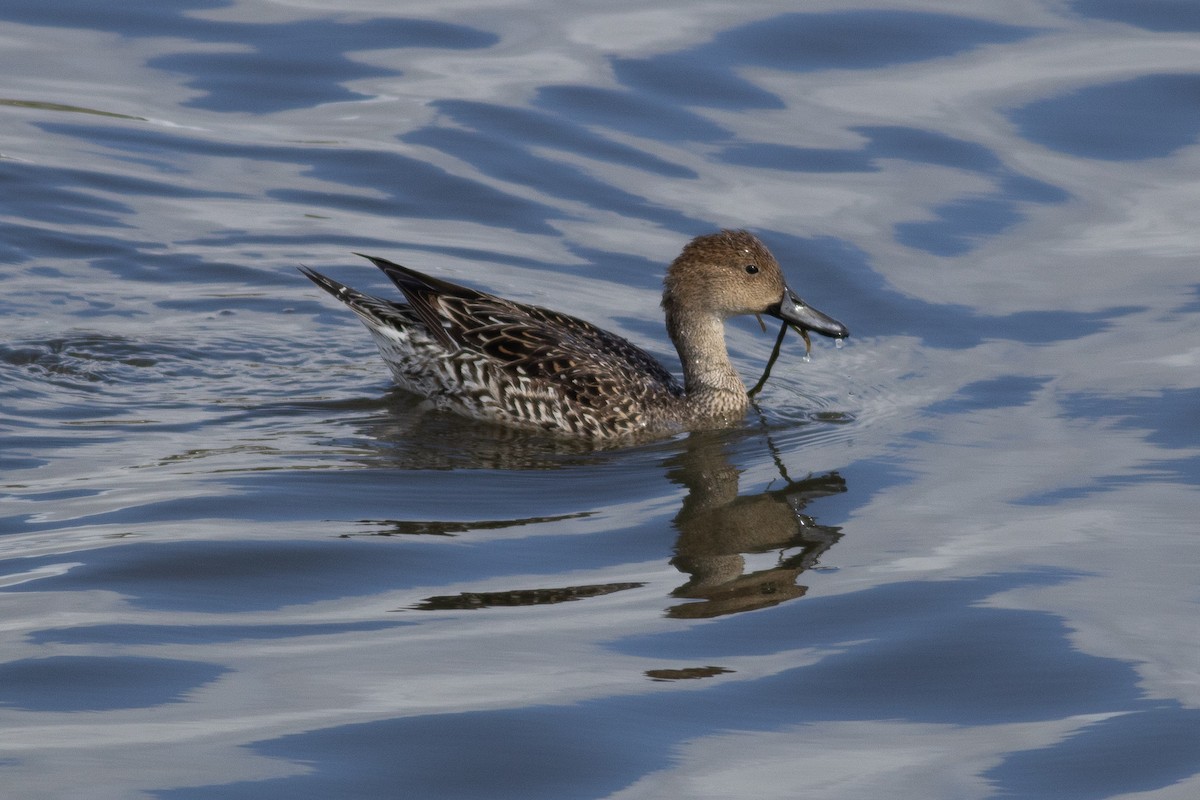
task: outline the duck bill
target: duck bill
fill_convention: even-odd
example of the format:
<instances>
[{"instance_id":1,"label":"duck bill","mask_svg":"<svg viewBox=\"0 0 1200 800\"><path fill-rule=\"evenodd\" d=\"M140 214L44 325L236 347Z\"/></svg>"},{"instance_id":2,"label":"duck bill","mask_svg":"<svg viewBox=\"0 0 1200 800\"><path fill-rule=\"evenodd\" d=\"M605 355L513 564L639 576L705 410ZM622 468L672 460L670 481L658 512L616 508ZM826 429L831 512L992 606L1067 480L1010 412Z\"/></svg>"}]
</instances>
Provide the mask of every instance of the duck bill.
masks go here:
<instances>
[{"instance_id":1,"label":"duck bill","mask_svg":"<svg viewBox=\"0 0 1200 800\"><path fill-rule=\"evenodd\" d=\"M809 331L839 340L849 336L849 331L842 323L810 306L789 288L786 288L779 304L771 308L766 312L782 320L801 331Z\"/></svg>"}]
</instances>

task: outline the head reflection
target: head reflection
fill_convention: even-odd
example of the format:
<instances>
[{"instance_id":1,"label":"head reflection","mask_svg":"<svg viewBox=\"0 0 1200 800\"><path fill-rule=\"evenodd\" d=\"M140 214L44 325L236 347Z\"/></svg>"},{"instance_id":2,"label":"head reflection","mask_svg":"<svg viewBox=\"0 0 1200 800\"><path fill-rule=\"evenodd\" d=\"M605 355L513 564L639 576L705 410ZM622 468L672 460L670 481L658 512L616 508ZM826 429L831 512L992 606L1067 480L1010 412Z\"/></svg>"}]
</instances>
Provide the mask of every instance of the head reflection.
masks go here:
<instances>
[{"instance_id":1,"label":"head reflection","mask_svg":"<svg viewBox=\"0 0 1200 800\"><path fill-rule=\"evenodd\" d=\"M808 587L796 584L800 574L815 565L822 554L841 538L840 528L817 524L803 509L817 499L847 491L844 479L835 472L813 475L795 482L781 469L784 486L752 495L739 496L739 472L726 457L723 436L699 432L689 437L686 450L672 461L669 477L689 490L674 523L679 533L671 564L691 577L671 595L688 601L667 608L670 617L685 619L707 618L769 607L804 595ZM748 572L746 554L779 552L773 566Z\"/></svg>"}]
</instances>

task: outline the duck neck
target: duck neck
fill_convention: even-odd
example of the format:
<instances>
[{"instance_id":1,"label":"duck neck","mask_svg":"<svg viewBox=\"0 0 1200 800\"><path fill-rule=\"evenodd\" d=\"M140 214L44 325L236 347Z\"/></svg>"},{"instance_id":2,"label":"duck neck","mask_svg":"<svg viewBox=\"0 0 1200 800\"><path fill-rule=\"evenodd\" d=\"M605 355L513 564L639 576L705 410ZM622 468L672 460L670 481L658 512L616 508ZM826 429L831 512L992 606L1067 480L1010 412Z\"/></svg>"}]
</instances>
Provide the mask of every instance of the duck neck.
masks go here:
<instances>
[{"instance_id":1,"label":"duck neck","mask_svg":"<svg viewBox=\"0 0 1200 800\"><path fill-rule=\"evenodd\" d=\"M725 338L724 321L715 315L691 316L683 318L672 309L667 308L667 322L668 332L679 354L683 371L687 404L698 414L713 416L744 413L748 403L745 386L729 359Z\"/></svg>"}]
</instances>

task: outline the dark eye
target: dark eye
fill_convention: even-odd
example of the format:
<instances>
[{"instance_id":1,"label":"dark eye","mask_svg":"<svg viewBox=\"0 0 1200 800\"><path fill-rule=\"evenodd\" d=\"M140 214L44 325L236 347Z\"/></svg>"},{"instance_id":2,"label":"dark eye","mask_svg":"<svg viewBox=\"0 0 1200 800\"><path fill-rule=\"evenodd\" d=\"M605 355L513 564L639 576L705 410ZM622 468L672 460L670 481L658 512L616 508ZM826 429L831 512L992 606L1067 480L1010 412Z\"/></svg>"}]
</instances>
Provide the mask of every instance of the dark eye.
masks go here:
<instances>
[{"instance_id":1,"label":"dark eye","mask_svg":"<svg viewBox=\"0 0 1200 800\"><path fill-rule=\"evenodd\" d=\"M759 273L759 267L754 264L749 264L745 266L745 271L749 274L753 275Z\"/></svg>"}]
</instances>

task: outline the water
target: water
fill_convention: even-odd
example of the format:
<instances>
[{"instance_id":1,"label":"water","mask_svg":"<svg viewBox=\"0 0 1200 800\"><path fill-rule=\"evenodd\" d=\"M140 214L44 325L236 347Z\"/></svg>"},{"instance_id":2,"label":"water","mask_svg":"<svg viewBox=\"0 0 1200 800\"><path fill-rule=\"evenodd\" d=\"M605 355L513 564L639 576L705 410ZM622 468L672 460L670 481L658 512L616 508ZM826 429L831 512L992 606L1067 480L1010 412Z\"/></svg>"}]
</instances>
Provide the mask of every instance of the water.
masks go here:
<instances>
[{"instance_id":1,"label":"water","mask_svg":"<svg viewBox=\"0 0 1200 800\"><path fill-rule=\"evenodd\" d=\"M1136 2L801 5L783 13L776 4L391 4L221 2L8 2L0 8L3 137L0 141L0 774L5 796L28 798L990 798L1192 798L1200 794L1196 514L1200 504L1200 284L1194 211L1200 134L1200 20L1194 3ZM674 365L656 301L663 266L689 237L722 226L752 227L775 251L796 290L855 332L842 350L818 337L809 363L793 336L742 428L599 451L432 414L395 389L363 328L295 271L304 263L364 289L387 290L357 250L590 319L630 337ZM730 325L731 352L748 383L760 375L772 341L748 318Z\"/></svg>"}]
</instances>

